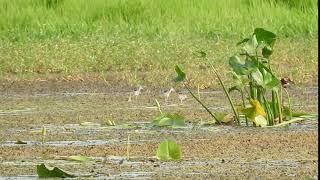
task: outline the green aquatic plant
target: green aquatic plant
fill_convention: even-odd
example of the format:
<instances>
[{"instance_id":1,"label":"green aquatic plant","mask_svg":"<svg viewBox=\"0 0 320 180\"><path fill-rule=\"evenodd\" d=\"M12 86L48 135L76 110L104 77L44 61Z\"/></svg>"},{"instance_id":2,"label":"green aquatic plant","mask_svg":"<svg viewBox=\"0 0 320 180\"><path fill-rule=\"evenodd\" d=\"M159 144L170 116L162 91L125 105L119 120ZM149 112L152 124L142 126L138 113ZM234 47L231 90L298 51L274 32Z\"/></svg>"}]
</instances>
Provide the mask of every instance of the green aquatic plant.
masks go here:
<instances>
[{"instance_id":1,"label":"green aquatic plant","mask_svg":"<svg viewBox=\"0 0 320 180\"><path fill-rule=\"evenodd\" d=\"M277 37L274 33L261 28L256 28L253 34L239 42L236 44L242 46L241 52L237 55L231 56L229 59L229 64L232 70L232 75L235 82L231 88L227 89L220 76L219 73L209 59L207 59L207 54L203 51L199 51L195 54L201 58L205 58L216 76L224 91L233 112L234 121L240 126L240 113L245 116L246 125L248 126L250 121L256 126L264 127L267 126L272 126L281 124L285 121L295 122L298 119L291 119L294 117L291 107L291 100L285 85L284 86L281 79L276 76L271 67L270 58L273 53L275 44ZM192 92L185 73L177 64L175 70L178 76L175 79L176 82L182 82L194 99L201 104L204 109L220 124L222 119L217 117L217 113L213 113ZM236 108L229 94L234 91L238 91L241 95L242 107L237 109ZM283 105L282 95L282 91L284 91L288 98L288 107ZM245 102L250 102L248 107ZM270 100L268 97L269 93L271 96Z\"/></svg>"},{"instance_id":2,"label":"green aquatic plant","mask_svg":"<svg viewBox=\"0 0 320 180\"><path fill-rule=\"evenodd\" d=\"M190 85L189 87L189 82L187 78L185 73L180 66L176 65L175 68L176 74L177 72L177 77L175 79L176 82L182 82L184 86L195 100L205 109L218 124L221 124L220 120L219 120L215 114L211 112L209 108L192 92Z\"/></svg>"},{"instance_id":3,"label":"green aquatic plant","mask_svg":"<svg viewBox=\"0 0 320 180\"><path fill-rule=\"evenodd\" d=\"M172 114L166 113L168 114L162 114L154 119L152 122L153 127L154 126L161 127L166 127L179 128L184 127L186 126L185 122L185 118L182 115L178 114Z\"/></svg>"},{"instance_id":4,"label":"green aquatic plant","mask_svg":"<svg viewBox=\"0 0 320 180\"><path fill-rule=\"evenodd\" d=\"M182 155L181 151L181 147L174 141L170 140L166 140L162 142L161 143L158 147L157 151L156 152L156 156L159 160L164 161L176 160L180 160Z\"/></svg>"},{"instance_id":5,"label":"green aquatic plant","mask_svg":"<svg viewBox=\"0 0 320 180\"><path fill-rule=\"evenodd\" d=\"M48 169L43 163L39 165L37 165L37 173L39 178L74 178L77 176L69 174L60 169L56 167L55 166L52 170Z\"/></svg>"},{"instance_id":6,"label":"green aquatic plant","mask_svg":"<svg viewBox=\"0 0 320 180\"><path fill-rule=\"evenodd\" d=\"M181 115L176 113L175 114L165 113L162 112L160 104L157 99L155 99L157 106L158 112L159 110L160 115L159 115L151 122L152 126L161 127L166 127L179 128L184 127L186 126L185 122L185 118Z\"/></svg>"}]
</instances>

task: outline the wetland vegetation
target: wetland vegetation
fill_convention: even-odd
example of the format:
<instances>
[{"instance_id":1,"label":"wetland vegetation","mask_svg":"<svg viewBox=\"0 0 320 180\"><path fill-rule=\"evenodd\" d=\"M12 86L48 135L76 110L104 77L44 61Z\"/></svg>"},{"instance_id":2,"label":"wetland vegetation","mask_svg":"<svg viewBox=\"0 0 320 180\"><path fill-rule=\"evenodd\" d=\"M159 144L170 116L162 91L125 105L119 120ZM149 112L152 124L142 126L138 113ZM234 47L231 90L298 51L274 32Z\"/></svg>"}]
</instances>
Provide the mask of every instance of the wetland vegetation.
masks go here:
<instances>
[{"instance_id":1,"label":"wetland vegetation","mask_svg":"<svg viewBox=\"0 0 320 180\"><path fill-rule=\"evenodd\" d=\"M318 25L318 0L229 0L221 1L199 0L153 0L94 0L1 0L0 8L0 178L10 178L65 177L119 179L154 179L271 178L318 179L318 174Z\"/></svg>"}]
</instances>

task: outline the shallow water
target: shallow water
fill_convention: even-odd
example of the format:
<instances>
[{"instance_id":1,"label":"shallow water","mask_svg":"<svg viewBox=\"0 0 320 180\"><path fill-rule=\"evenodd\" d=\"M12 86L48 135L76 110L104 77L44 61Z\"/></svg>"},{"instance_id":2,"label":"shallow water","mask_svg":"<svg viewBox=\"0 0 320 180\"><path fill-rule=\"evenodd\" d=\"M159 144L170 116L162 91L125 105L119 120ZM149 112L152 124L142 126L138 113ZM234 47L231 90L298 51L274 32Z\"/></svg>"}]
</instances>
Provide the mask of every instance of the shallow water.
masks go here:
<instances>
[{"instance_id":1,"label":"shallow water","mask_svg":"<svg viewBox=\"0 0 320 180\"><path fill-rule=\"evenodd\" d=\"M201 126L200 123L210 121L210 116L190 97L181 104L175 93L167 103L160 93L147 91L139 97L137 101L128 102L129 91L123 90L118 92L65 92L22 94L12 94L0 95L3 101L0 105L0 166L0 179L37 179L35 166L43 162L52 167L56 166L71 173L84 176L89 175L99 179L148 179L175 178L186 179L190 178L213 179L228 177L248 178L248 174L255 178L272 177L276 179L280 177L313 177L317 174L318 160L317 140L318 134L318 116L306 117L304 121L293 123L289 126L274 128L265 128L226 126ZM318 87L310 87L305 89L299 88L289 90L294 94L293 108L299 110L310 112L316 112L318 106L317 95ZM164 139L173 139L183 146L183 160L176 162L161 162L154 158L156 146ZM151 122L159 113L154 99L158 99L163 112L180 113L186 117L187 126L183 128L156 128L151 126ZM200 95L212 111L229 112L231 111L222 91L202 91ZM79 154L95 158L93 162L84 163L62 160L62 158ZM47 132L44 143L40 142L42 138L41 131L44 126ZM106 126L104 121L112 119L117 126ZM129 143L131 160L126 160L126 150ZM93 122L89 126L80 125L84 122ZM19 140L28 144L14 144ZM47 157L42 159L43 152Z\"/></svg>"}]
</instances>

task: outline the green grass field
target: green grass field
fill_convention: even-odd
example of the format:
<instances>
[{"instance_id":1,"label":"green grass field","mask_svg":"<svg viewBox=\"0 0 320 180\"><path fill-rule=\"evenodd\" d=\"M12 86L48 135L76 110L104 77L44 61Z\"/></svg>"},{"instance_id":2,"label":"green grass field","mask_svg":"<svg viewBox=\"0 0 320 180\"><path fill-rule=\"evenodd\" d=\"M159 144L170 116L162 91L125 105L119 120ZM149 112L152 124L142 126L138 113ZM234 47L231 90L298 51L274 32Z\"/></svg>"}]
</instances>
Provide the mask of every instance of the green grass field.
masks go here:
<instances>
[{"instance_id":1,"label":"green grass field","mask_svg":"<svg viewBox=\"0 0 320 180\"><path fill-rule=\"evenodd\" d=\"M29 75L36 77L42 74L68 75L73 74L101 74L112 73L119 74L124 77L119 79L127 81L131 84L144 83L165 84L174 73L173 66L177 64L182 64L198 83L208 84L207 74L209 70L205 65L204 61L193 56L193 52L199 50L206 50L216 66L221 67L221 73L225 78L229 72L227 58L237 52L235 43L252 32L257 27L262 27L276 33L279 37L273 57L273 64L279 76L289 76L301 83L316 83L318 58L318 12L316 0L226 0L222 1L206 0L97 0L90 1L86 0L0 0L0 67L1 77L14 76L25 77Z\"/></svg>"},{"instance_id":2,"label":"green grass field","mask_svg":"<svg viewBox=\"0 0 320 180\"><path fill-rule=\"evenodd\" d=\"M42 39L49 38L58 38L69 36L77 38L83 35L101 34L104 35L118 35L123 36L152 38L175 37L225 37L229 38L250 33L256 27L263 27L272 31L283 37L294 37L298 36L317 37L318 33L317 23L318 19L317 0L311 0L226 0L222 1L214 0L151 0L95 0L91 1L83 0L2 0L0 3L0 31L1 39L16 40Z\"/></svg>"}]
</instances>

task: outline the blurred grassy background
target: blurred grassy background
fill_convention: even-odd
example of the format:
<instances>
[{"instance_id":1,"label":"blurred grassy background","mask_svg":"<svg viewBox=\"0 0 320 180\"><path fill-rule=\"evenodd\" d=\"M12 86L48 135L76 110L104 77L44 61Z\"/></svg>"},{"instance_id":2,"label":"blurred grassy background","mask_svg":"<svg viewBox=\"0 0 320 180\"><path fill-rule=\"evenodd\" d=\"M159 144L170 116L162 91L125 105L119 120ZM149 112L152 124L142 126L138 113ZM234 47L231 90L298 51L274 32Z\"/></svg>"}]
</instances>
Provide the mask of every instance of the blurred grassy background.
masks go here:
<instances>
[{"instance_id":1,"label":"blurred grassy background","mask_svg":"<svg viewBox=\"0 0 320 180\"><path fill-rule=\"evenodd\" d=\"M199 50L205 50L216 66L220 68L222 76L227 80L229 69L227 61L228 57L236 53L238 49L235 45L240 39L251 34L256 27L261 27L274 32L279 36L272 60L273 68L279 76L288 76L300 83L311 84L316 84L318 76L318 9L316 0L174 0L47 0L0 0L0 74L2 78L7 76L28 74L34 77L49 74L61 75L88 74L102 74L108 73L123 74L124 78L116 78L131 84L166 84L174 74L173 65L182 64L189 75L193 77L195 83L210 87L216 86L208 78L209 70L204 61L193 56L193 52Z\"/></svg>"}]
</instances>

